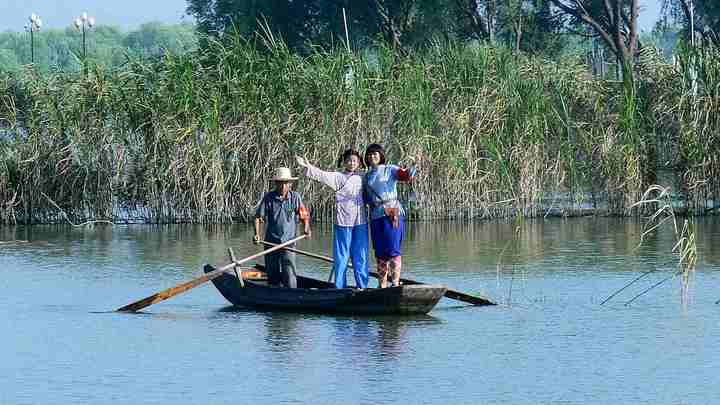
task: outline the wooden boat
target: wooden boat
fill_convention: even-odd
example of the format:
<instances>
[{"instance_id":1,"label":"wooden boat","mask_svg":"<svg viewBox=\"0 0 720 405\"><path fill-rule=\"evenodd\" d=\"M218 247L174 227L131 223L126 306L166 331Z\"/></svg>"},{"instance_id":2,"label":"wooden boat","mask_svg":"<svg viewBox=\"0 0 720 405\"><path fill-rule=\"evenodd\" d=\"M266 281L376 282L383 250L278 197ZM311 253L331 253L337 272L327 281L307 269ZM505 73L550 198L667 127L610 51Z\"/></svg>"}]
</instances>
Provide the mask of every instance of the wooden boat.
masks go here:
<instances>
[{"instance_id":1,"label":"wooden boat","mask_svg":"<svg viewBox=\"0 0 720 405\"><path fill-rule=\"evenodd\" d=\"M268 285L263 266L257 264L254 271L228 271L212 280L215 286L224 297L234 305L240 306L299 312L335 313L376 315L399 314L425 314L432 310L448 289L444 286L423 284L413 285L402 285L398 287L358 289L354 288L337 289L331 283L303 276L297 276L298 288L292 289ZM208 273L216 270L212 265L206 265L203 272Z\"/></svg>"}]
</instances>

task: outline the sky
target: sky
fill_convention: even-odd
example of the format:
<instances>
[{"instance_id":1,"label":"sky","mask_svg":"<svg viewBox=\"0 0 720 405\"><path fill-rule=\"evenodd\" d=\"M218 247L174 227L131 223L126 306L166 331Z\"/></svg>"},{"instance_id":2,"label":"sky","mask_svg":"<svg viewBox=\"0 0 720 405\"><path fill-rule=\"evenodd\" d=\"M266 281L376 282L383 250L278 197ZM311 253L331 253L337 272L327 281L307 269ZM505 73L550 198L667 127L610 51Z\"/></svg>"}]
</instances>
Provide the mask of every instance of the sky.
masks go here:
<instances>
[{"instance_id":1,"label":"sky","mask_svg":"<svg viewBox=\"0 0 720 405\"><path fill-rule=\"evenodd\" d=\"M186 0L0 0L0 32L7 31L22 31L31 13L35 13L42 19L43 27L58 29L69 27L76 18L86 11L89 16L94 16L97 24L117 26L125 30L134 29L146 22L156 21L172 24L183 22L193 22L193 17L184 14L187 4Z\"/></svg>"},{"instance_id":2,"label":"sky","mask_svg":"<svg viewBox=\"0 0 720 405\"><path fill-rule=\"evenodd\" d=\"M91 16L94 16L98 24L117 26L125 30L133 29L146 22L157 21L170 24L193 21L192 17L184 14L187 4L186 0L0 0L0 32L7 31L21 31L32 12L41 17L44 27L58 29L69 27L75 19L85 11ZM641 0L640 29L649 31L659 16L661 0Z\"/></svg>"}]
</instances>

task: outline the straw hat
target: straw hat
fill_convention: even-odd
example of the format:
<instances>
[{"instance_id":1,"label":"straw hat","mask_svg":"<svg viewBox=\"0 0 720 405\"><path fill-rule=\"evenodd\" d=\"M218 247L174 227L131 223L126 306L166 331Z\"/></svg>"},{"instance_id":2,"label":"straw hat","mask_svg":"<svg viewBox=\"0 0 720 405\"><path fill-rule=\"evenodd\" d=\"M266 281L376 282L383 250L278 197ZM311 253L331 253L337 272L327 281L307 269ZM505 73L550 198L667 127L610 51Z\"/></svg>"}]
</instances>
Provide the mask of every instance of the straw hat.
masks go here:
<instances>
[{"instance_id":1,"label":"straw hat","mask_svg":"<svg viewBox=\"0 0 720 405\"><path fill-rule=\"evenodd\" d=\"M285 167L280 167L275 170L275 174L272 178L271 180L274 181L295 181L299 178L295 177L292 177L292 174L290 169Z\"/></svg>"}]
</instances>

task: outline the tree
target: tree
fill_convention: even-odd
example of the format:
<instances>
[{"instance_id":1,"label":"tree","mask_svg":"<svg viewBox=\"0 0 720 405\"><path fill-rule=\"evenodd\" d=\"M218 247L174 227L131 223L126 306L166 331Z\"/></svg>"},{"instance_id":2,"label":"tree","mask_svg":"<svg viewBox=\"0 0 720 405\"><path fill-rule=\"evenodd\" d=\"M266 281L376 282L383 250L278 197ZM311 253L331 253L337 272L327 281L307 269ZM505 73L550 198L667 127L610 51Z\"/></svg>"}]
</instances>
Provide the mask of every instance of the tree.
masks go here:
<instances>
[{"instance_id":1,"label":"tree","mask_svg":"<svg viewBox=\"0 0 720 405\"><path fill-rule=\"evenodd\" d=\"M322 7L332 6L339 1L323 0L207 0L188 0L187 13L195 17L199 31L212 37L221 38L229 32L236 32L247 38L252 38L256 33L264 31L266 26L271 30L273 35L279 35L290 48L299 49L307 42L324 33L322 29L323 23L322 18L328 11Z\"/></svg>"},{"instance_id":2,"label":"tree","mask_svg":"<svg viewBox=\"0 0 720 405\"><path fill-rule=\"evenodd\" d=\"M20 69L20 63L18 62L16 54L12 50L8 49L0 49L0 71L4 70L10 72L14 72Z\"/></svg>"},{"instance_id":3,"label":"tree","mask_svg":"<svg viewBox=\"0 0 720 405\"><path fill-rule=\"evenodd\" d=\"M665 0L664 7L664 13L673 15L677 20L682 21L689 35L692 28L704 41L720 46L720 2L716 0ZM691 28L690 20L693 23Z\"/></svg>"},{"instance_id":4,"label":"tree","mask_svg":"<svg viewBox=\"0 0 720 405\"><path fill-rule=\"evenodd\" d=\"M522 51L532 53L543 52L547 54L551 54L558 50L556 41L559 33L553 17L550 11L550 3L546 0L506 0L498 10L498 22L499 33L506 38L506 42L517 52Z\"/></svg>"},{"instance_id":5,"label":"tree","mask_svg":"<svg viewBox=\"0 0 720 405\"><path fill-rule=\"evenodd\" d=\"M447 8L448 0L227 0L223 1L203 0L188 0L187 12L196 18L198 29L203 33L219 39L232 30L247 38L251 38L257 33L262 33L269 28L273 35L279 35L289 47L295 50L303 50L307 44L329 46L337 42L344 43L346 19L353 41L358 42L379 37L396 48L402 48L425 40L438 33L446 33L449 19Z\"/></svg>"},{"instance_id":6,"label":"tree","mask_svg":"<svg viewBox=\"0 0 720 405\"><path fill-rule=\"evenodd\" d=\"M373 0L369 5L370 13L375 16L377 28L386 42L391 44L396 48L402 48L407 34L412 31L422 16L421 2L414 0Z\"/></svg>"},{"instance_id":7,"label":"tree","mask_svg":"<svg viewBox=\"0 0 720 405\"><path fill-rule=\"evenodd\" d=\"M570 18L573 22L589 26L596 36L600 38L611 52L615 55L621 64L626 67L631 65L639 47L638 32L639 0L548 0L559 9L562 14Z\"/></svg>"},{"instance_id":8,"label":"tree","mask_svg":"<svg viewBox=\"0 0 720 405\"><path fill-rule=\"evenodd\" d=\"M496 23L498 6L498 0L453 0L453 6L457 15L457 32L459 37L494 42L495 27Z\"/></svg>"},{"instance_id":9,"label":"tree","mask_svg":"<svg viewBox=\"0 0 720 405\"><path fill-rule=\"evenodd\" d=\"M457 34L459 38L494 42L500 38L517 51L552 54L559 50L559 29L550 10L550 3L546 0L452 0L457 23Z\"/></svg>"},{"instance_id":10,"label":"tree","mask_svg":"<svg viewBox=\"0 0 720 405\"><path fill-rule=\"evenodd\" d=\"M27 34L23 33L3 32L5 33L0 33L0 50L4 51L5 55L2 59L2 66L8 68L13 67L17 64L29 63L30 59L29 42L26 38ZM15 56L11 58L10 53Z\"/></svg>"},{"instance_id":11,"label":"tree","mask_svg":"<svg viewBox=\"0 0 720 405\"><path fill-rule=\"evenodd\" d=\"M122 45L126 48L142 56L159 56L167 52L178 54L196 48L197 37L194 33L194 28L191 24L167 25L155 22L147 23L141 25L138 30L130 32L122 39Z\"/></svg>"},{"instance_id":12,"label":"tree","mask_svg":"<svg viewBox=\"0 0 720 405\"><path fill-rule=\"evenodd\" d=\"M164 52L182 53L196 49L197 38L194 26L189 24L169 25L151 23L142 25L139 30L125 33L114 27L99 24L89 32L87 44L87 54L95 63L106 66L117 66L127 61L127 56L155 56ZM36 33L35 44L35 68L43 72L53 69L64 71L77 71L81 66L82 45L81 34L71 28L64 29L48 29ZM0 70L13 71L30 62L29 38L27 33L4 32L0 34Z\"/></svg>"}]
</instances>

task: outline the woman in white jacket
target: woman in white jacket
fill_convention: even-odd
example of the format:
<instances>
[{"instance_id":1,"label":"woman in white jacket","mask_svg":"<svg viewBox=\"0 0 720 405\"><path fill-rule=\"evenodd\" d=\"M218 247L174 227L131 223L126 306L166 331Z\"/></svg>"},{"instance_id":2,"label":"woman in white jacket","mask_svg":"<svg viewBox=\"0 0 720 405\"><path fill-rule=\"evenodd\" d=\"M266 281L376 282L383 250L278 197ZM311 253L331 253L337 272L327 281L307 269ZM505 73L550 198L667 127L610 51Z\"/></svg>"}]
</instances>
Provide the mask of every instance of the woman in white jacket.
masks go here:
<instances>
[{"instance_id":1,"label":"woman in white jacket","mask_svg":"<svg viewBox=\"0 0 720 405\"><path fill-rule=\"evenodd\" d=\"M368 280L368 232L367 213L362 194L362 174L359 170L364 166L359 152L348 148L341 155L338 161L338 167L342 167L344 171L324 171L311 164L303 157L296 157L297 163L306 169L307 176L328 186L334 190L336 198L336 212L334 224L334 238L333 246L335 287L340 288L346 288L346 270L350 258L352 260L355 281L358 288L367 288Z\"/></svg>"}]
</instances>

